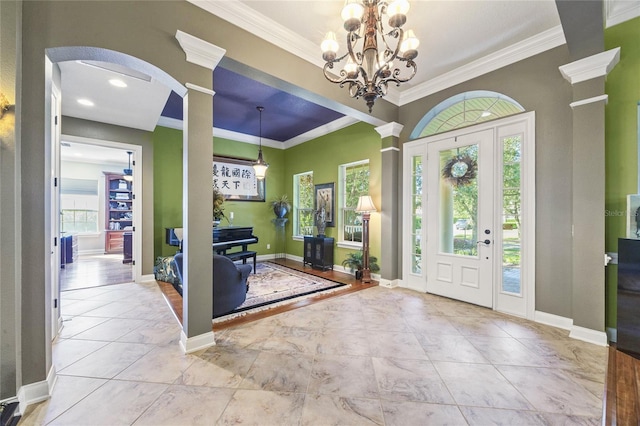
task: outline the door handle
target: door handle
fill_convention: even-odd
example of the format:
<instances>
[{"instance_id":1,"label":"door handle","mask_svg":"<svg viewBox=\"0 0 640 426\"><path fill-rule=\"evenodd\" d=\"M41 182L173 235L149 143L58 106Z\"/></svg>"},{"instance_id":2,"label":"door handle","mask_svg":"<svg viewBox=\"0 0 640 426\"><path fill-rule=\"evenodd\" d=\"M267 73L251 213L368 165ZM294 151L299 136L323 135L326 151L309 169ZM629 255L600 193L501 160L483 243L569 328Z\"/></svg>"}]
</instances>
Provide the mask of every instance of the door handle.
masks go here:
<instances>
[{"instance_id":1,"label":"door handle","mask_svg":"<svg viewBox=\"0 0 640 426\"><path fill-rule=\"evenodd\" d=\"M490 245L491 244L491 240L487 239L483 240L485 241L478 241L477 244L481 244L481 243L486 245Z\"/></svg>"}]
</instances>

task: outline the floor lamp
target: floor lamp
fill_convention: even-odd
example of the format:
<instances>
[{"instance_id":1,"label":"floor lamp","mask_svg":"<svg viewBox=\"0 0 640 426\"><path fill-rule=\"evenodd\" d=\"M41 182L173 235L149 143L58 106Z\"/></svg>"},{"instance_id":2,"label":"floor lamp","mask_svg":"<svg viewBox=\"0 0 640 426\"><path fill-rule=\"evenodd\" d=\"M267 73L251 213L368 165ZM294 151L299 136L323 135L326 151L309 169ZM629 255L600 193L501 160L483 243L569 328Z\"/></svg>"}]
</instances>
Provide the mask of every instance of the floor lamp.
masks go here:
<instances>
[{"instance_id":1,"label":"floor lamp","mask_svg":"<svg viewBox=\"0 0 640 426\"><path fill-rule=\"evenodd\" d=\"M371 279L369 263L369 228L370 212L374 212L377 211L370 196L360 196L356 209L356 212L361 212L363 220L362 243L363 259L362 283L370 283Z\"/></svg>"}]
</instances>

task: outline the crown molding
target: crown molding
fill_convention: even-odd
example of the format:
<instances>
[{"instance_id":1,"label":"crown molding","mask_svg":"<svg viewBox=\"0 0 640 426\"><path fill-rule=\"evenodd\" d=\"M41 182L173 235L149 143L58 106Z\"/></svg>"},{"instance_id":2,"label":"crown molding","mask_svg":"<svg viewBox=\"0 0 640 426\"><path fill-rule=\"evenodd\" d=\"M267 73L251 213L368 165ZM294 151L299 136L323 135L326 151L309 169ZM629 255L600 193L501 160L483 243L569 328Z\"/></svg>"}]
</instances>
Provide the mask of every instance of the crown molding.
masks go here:
<instances>
[{"instance_id":1,"label":"crown molding","mask_svg":"<svg viewBox=\"0 0 640 426\"><path fill-rule=\"evenodd\" d=\"M310 140L326 135L359 122L356 118L345 116L324 125L311 130L294 138L287 140L284 144L284 150L294 146L302 144Z\"/></svg>"},{"instance_id":2,"label":"crown molding","mask_svg":"<svg viewBox=\"0 0 640 426\"><path fill-rule=\"evenodd\" d=\"M218 1L214 0L186 0L189 2L230 23L291 53L321 68L325 65L320 54L320 47L312 42L301 37L289 29L259 13L237 0Z\"/></svg>"},{"instance_id":3,"label":"crown molding","mask_svg":"<svg viewBox=\"0 0 640 426\"><path fill-rule=\"evenodd\" d=\"M561 26L557 26L527 39L465 65L401 93L399 106L401 106L461 83L541 53L567 43Z\"/></svg>"},{"instance_id":4,"label":"crown molding","mask_svg":"<svg viewBox=\"0 0 640 426\"><path fill-rule=\"evenodd\" d=\"M381 138L391 137L399 137L402 130L404 126L401 123L391 122L384 125L376 127L374 130L380 134Z\"/></svg>"},{"instance_id":5,"label":"crown molding","mask_svg":"<svg viewBox=\"0 0 640 426\"><path fill-rule=\"evenodd\" d=\"M620 48L619 47L594 55L593 55L559 67L559 69L564 78L573 85L578 83L598 77L606 76L615 66L619 62L620 56Z\"/></svg>"},{"instance_id":6,"label":"crown molding","mask_svg":"<svg viewBox=\"0 0 640 426\"><path fill-rule=\"evenodd\" d=\"M178 29L175 36L186 55L186 60L190 62L212 70L216 67L226 52L226 50L182 31Z\"/></svg>"},{"instance_id":7,"label":"crown molding","mask_svg":"<svg viewBox=\"0 0 640 426\"><path fill-rule=\"evenodd\" d=\"M618 0L605 0L605 29L640 16L640 1L636 0L624 0L626 1Z\"/></svg>"},{"instance_id":8,"label":"crown molding","mask_svg":"<svg viewBox=\"0 0 640 426\"><path fill-rule=\"evenodd\" d=\"M357 123L360 120L345 116L293 138L283 142L262 138L262 145L272 148L284 150L328 134ZM260 138L255 136L213 127L213 132L214 136L239 142L247 143L256 145L260 145ZM165 127L183 131L183 121L177 119L160 116L157 126Z\"/></svg>"}]
</instances>

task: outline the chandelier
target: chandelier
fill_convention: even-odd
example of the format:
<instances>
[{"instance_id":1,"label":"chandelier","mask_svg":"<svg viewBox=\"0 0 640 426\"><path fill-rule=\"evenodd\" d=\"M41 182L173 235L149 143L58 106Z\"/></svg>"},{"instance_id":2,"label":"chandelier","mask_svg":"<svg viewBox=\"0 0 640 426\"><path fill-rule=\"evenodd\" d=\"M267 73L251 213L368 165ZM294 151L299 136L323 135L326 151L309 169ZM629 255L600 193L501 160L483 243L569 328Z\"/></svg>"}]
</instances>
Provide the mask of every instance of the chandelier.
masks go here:
<instances>
[{"instance_id":1,"label":"chandelier","mask_svg":"<svg viewBox=\"0 0 640 426\"><path fill-rule=\"evenodd\" d=\"M347 34L347 52L338 58L337 53L339 46L334 32L328 32L321 45L323 59L326 63L323 68L324 75L330 81L343 87L347 86L351 96L357 99L363 97L371 113L376 98L386 95L389 82L397 86L412 79L416 72L417 67L414 61L418 53L419 41L412 30L405 31L401 28L406 21L406 14L409 9L408 0L397 0L390 2L382 0L347 0L341 14ZM334 65L346 59L346 62L337 77L333 71ZM391 30L386 33L382 21L383 14L389 17L388 24ZM404 73L399 67L402 62L406 64ZM394 40L395 48L389 45Z\"/></svg>"}]
</instances>

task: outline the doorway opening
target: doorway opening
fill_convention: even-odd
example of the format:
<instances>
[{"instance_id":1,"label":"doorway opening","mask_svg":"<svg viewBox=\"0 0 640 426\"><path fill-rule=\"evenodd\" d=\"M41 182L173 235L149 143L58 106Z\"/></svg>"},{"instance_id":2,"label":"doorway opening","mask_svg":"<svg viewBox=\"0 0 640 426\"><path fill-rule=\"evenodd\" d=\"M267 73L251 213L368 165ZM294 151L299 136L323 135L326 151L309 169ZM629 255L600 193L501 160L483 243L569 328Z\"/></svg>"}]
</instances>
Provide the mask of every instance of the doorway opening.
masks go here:
<instances>
[{"instance_id":1,"label":"doorway opening","mask_svg":"<svg viewBox=\"0 0 640 426\"><path fill-rule=\"evenodd\" d=\"M134 196L137 191L133 184L133 169L130 160L137 146L115 147L89 142L70 141L68 137L63 137L60 144L61 163L60 174L60 200L59 204L61 253L60 266L60 290L64 291L131 282L135 280L135 259L133 247L135 207Z\"/></svg>"}]
</instances>

